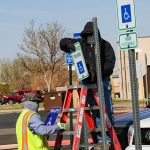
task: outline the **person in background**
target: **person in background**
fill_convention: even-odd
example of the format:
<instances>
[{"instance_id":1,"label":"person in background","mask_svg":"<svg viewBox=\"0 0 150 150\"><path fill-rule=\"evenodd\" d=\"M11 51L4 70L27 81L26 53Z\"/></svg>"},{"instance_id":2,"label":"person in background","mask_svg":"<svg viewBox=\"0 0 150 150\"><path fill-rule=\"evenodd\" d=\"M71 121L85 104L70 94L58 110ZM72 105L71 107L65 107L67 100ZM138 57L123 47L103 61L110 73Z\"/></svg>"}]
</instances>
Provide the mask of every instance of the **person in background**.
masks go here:
<instances>
[{"instance_id":1,"label":"person in background","mask_svg":"<svg viewBox=\"0 0 150 150\"><path fill-rule=\"evenodd\" d=\"M45 124L41 119L40 115L38 113L39 103L43 101L42 100L36 97L36 93L27 93L23 99L22 100L24 108L19 117L16 124L16 133L18 145L18 150L47 150L49 149L48 144L48 140L47 142L48 137L61 129L65 129L65 124L63 123L58 122L58 123L52 126L48 125L45 125Z\"/></svg>"},{"instance_id":2,"label":"person in background","mask_svg":"<svg viewBox=\"0 0 150 150\"><path fill-rule=\"evenodd\" d=\"M94 44L93 24L92 22L87 22L82 32L80 33L81 37L81 38L76 39L70 38L65 38L61 39L60 44L60 49L65 52L70 53L76 50L75 49L74 43L79 42L81 46L86 65L89 73L89 77L86 77L88 78L82 80L82 84L86 85L91 84L97 84L96 65L95 51ZM114 66L115 66L115 62L116 60L114 51L110 43L100 37L100 32L98 29L99 35L99 40L101 51L101 64L102 78L104 90L104 95L106 110L109 117L113 125L114 121L114 116L112 104L111 92L112 86L111 88L110 76L113 72ZM87 98L86 102L91 106L97 105L95 101L91 90L88 90ZM100 111L94 110L92 112L96 127L100 127L100 119L99 112ZM101 133L98 133L98 137L97 138L99 142L103 142L102 141ZM112 141L111 140L107 134L107 141L108 143Z\"/></svg>"}]
</instances>

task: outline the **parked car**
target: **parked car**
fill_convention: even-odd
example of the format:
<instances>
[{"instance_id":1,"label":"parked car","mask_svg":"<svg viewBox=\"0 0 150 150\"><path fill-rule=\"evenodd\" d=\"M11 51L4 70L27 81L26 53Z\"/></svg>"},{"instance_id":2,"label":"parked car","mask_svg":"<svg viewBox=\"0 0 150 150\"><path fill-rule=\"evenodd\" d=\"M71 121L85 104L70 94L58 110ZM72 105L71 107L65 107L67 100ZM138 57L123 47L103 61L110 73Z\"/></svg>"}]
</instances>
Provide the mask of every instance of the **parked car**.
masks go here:
<instances>
[{"instance_id":1,"label":"parked car","mask_svg":"<svg viewBox=\"0 0 150 150\"><path fill-rule=\"evenodd\" d=\"M141 134L142 146L142 150L150 150L150 117L145 119L140 120ZM128 150L135 150L135 146L134 137L135 139L134 131L134 127L132 124L129 128L128 133L128 144L129 146L125 149Z\"/></svg>"},{"instance_id":2,"label":"parked car","mask_svg":"<svg viewBox=\"0 0 150 150\"><path fill-rule=\"evenodd\" d=\"M25 91L23 90L17 90L17 91L12 93L8 95L4 95L2 98L2 102L5 103L12 104L16 103L20 103L24 95Z\"/></svg>"},{"instance_id":3,"label":"parked car","mask_svg":"<svg viewBox=\"0 0 150 150\"><path fill-rule=\"evenodd\" d=\"M131 113L127 113L119 116L115 118L115 130L116 132L121 145L122 149L124 149L128 147L128 148L127 150L131 150L135 147L134 144L134 134L132 130L131 131L131 127L133 130L133 116L132 111ZM145 143L148 143L149 150L150 148L150 140L146 142L145 136L147 135L145 134L150 132L150 108L143 108L145 109L141 109L139 112L141 127L142 144L145 148ZM131 138L133 135L133 139ZM145 149L143 150L148 150L146 149ZM132 142L132 146L131 144ZM131 146L129 147L127 146Z\"/></svg>"},{"instance_id":4,"label":"parked car","mask_svg":"<svg viewBox=\"0 0 150 150\"><path fill-rule=\"evenodd\" d=\"M21 103L22 98L23 98L25 93L35 92L36 93L38 98L43 99L44 99L44 95L41 90L37 90L30 89L26 90L18 90L9 95L6 95L2 97L2 103L14 104L15 103Z\"/></svg>"},{"instance_id":5,"label":"parked car","mask_svg":"<svg viewBox=\"0 0 150 150\"><path fill-rule=\"evenodd\" d=\"M0 94L0 106L2 103L2 99L3 95Z\"/></svg>"}]
</instances>

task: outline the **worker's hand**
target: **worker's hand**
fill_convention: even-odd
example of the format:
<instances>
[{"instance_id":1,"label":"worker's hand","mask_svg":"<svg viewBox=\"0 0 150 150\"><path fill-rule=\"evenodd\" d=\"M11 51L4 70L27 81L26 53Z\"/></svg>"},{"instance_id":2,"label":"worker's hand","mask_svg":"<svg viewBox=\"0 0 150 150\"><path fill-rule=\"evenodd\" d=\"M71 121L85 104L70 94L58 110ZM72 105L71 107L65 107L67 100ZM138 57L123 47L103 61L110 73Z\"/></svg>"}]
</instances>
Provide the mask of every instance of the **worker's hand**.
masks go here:
<instances>
[{"instance_id":1,"label":"worker's hand","mask_svg":"<svg viewBox=\"0 0 150 150\"><path fill-rule=\"evenodd\" d=\"M67 41L67 45L68 49L72 50L70 51L75 51L75 47L73 41L71 39Z\"/></svg>"},{"instance_id":2,"label":"worker's hand","mask_svg":"<svg viewBox=\"0 0 150 150\"><path fill-rule=\"evenodd\" d=\"M67 124L63 123L58 122L57 124L60 128L61 129L65 130L66 129L66 125Z\"/></svg>"}]
</instances>

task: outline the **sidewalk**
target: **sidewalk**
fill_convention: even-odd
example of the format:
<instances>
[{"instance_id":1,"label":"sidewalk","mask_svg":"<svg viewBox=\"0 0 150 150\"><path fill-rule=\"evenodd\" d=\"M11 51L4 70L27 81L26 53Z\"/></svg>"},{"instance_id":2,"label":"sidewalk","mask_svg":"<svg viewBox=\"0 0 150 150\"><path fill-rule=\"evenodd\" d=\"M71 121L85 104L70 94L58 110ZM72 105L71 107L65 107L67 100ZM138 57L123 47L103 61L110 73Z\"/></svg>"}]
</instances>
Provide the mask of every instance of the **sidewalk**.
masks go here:
<instances>
[{"instance_id":1,"label":"sidewalk","mask_svg":"<svg viewBox=\"0 0 150 150\"><path fill-rule=\"evenodd\" d=\"M7 113L5 114L10 113L18 113L22 111L23 109L24 108L20 109L16 109L12 110L14 109L10 110L0 110L0 114L4 114ZM44 110L44 108L40 108L38 109L39 111Z\"/></svg>"}]
</instances>

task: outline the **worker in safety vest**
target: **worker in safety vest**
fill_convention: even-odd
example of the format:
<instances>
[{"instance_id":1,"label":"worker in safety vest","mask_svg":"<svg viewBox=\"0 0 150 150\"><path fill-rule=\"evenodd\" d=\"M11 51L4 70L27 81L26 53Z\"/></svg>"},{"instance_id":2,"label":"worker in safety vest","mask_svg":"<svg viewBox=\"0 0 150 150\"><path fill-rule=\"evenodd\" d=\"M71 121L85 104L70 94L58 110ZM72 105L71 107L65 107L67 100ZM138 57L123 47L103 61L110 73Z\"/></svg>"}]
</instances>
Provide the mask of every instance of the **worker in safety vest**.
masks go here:
<instances>
[{"instance_id":1,"label":"worker in safety vest","mask_svg":"<svg viewBox=\"0 0 150 150\"><path fill-rule=\"evenodd\" d=\"M61 129L65 129L65 124L60 122L52 126L48 125L45 125L45 124L41 119L40 115L36 112L38 112L39 104L42 100L38 98L37 98L35 93L26 94L22 101L24 106L24 108L17 121L16 126L16 133L18 145L18 150L47 150L49 149L48 144L48 140L47 142L48 137Z\"/></svg>"}]
</instances>

